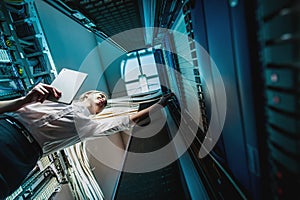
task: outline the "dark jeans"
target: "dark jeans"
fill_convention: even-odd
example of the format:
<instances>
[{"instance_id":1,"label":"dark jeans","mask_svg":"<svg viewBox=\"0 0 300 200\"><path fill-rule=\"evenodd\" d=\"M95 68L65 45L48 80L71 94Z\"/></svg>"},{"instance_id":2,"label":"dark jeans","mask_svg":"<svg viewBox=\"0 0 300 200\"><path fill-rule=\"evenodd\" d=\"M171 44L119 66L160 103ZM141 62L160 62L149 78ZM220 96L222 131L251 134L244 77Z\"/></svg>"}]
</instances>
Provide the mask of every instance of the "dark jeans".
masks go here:
<instances>
[{"instance_id":1,"label":"dark jeans","mask_svg":"<svg viewBox=\"0 0 300 200\"><path fill-rule=\"evenodd\" d=\"M18 188L29 173L35 166L39 158L41 152L38 152L36 148L37 147L33 148L33 144L28 141L24 135L20 133L18 129L4 119L0 117L0 172L0 199L3 199L12 193Z\"/></svg>"}]
</instances>

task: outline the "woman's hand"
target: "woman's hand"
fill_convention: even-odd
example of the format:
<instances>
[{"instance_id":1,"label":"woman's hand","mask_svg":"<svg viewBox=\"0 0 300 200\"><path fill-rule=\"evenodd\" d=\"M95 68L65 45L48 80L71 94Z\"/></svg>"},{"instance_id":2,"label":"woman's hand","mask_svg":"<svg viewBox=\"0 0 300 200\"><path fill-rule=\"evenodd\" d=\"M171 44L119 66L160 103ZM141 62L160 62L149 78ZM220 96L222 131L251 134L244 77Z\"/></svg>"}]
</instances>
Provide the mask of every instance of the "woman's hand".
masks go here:
<instances>
[{"instance_id":1,"label":"woman's hand","mask_svg":"<svg viewBox=\"0 0 300 200\"><path fill-rule=\"evenodd\" d=\"M61 92L57 89L50 85L49 85L41 83L37 85L24 97L21 97L16 99L0 101L0 113L11 112L15 111L30 103L37 102L44 102L44 101L49 95L53 95L58 100L61 96Z\"/></svg>"},{"instance_id":2,"label":"woman's hand","mask_svg":"<svg viewBox=\"0 0 300 200\"><path fill-rule=\"evenodd\" d=\"M159 101L157 103L164 107L165 107L170 99L176 95L173 93L168 93L170 94L163 95Z\"/></svg>"},{"instance_id":3,"label":"woman's hand","mask_svg":"<svg viewBox=\"0 0 300 200\"><path fill-rule=\"evenodd\" d=\"M61 92L53 86L41 83L40 83L34 87L25 97L24 100L26 104L28 103L39 102L43 103L47 98L50 94L51 95L55 98L58 99L61 97Z\"/></svg>"},{"instance_id":4,"label":"woman's hand","mask_svg":"<svg viewBox=\"0 0 300 200\"><path fill-rule=\"evenodd\" d=\"M156 112L154 111L159 110L166 106L169 100L173 97L175 97L175 94L173 93L168 93L170 94L163 95L159 101L151 106L134 114L130 116L130 120L134 123L138 123L141 119L143 119L148 116L150 112Z\"/></svg>"}]
</instances>

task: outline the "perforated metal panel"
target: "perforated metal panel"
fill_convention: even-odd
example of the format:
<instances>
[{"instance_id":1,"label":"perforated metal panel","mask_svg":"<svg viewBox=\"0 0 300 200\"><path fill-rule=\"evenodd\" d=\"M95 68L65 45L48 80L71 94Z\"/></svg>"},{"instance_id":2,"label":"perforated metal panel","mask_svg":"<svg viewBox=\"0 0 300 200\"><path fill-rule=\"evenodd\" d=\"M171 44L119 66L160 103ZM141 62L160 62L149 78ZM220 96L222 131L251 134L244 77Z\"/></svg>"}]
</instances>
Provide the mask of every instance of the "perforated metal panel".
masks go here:
<instances>
[{"instance_id":1,"label":"perforated metal panel","mask_svg":"<svg viewBox=\"0 0 300 200\"><path fill-rule=\"evenodd\" d=\"M77 10L87 17L95 24L97 29L100 30L110 37L124 31L135 28L142 27L141 16L140 16L138 0L120 0L116 1L108 0L102 0L98 1L92 0L63 0L63 2L73 9Z\"/></svg>"}]
</instances>

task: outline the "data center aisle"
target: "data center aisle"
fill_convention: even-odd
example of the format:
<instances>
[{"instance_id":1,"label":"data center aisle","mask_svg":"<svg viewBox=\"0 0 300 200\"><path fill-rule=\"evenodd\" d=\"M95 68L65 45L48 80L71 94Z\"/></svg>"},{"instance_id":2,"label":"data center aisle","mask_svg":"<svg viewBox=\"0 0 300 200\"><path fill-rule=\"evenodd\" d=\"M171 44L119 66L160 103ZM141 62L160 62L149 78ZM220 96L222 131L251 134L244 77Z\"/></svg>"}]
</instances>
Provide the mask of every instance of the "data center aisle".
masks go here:
<instances>
[{"instance_id":1,"label":"data center aisle","mask_svg":"<svg viewBox=\"0 0 300 200\"><path fill-rule=\"evenodd\" d=\"M143 173L134 173L122 172L120 180L115 196L115 200L126 200L128 199L133 200L137 200L144 199L142 200L173 199L190 199L190 198L187 192L186 186L181 173L178 162L176 161L165 167L151 172ZM170 142L170 138L167 125L163 125L165 126L156 134L151 137L147 138L132 137L132 139L129 148L129 152L143 153L150 152L157 150L161 148ZM139 132L138 128L133 128L133 135L137 136ZM143 123L147 124L147 119L145 119ZM150 105L144 105L140 107L146 107ZM125 162L125 169L126 167L126 160Z\"/></svg>"}]
</instances>

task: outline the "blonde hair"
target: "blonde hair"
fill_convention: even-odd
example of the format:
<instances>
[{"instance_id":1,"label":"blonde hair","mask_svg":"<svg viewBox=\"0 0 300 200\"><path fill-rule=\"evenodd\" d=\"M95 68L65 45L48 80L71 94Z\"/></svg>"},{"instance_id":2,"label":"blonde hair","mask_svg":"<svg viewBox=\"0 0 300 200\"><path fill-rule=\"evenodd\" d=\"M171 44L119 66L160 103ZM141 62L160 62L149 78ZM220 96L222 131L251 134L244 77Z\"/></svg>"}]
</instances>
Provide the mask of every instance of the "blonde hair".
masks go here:
<instances>
[{"instance_id":1,"label":"blonde hair","mask_svg":"<svg viewBox=\"0 0 300 200\"><path fill-rule=\"evenodd\" d=\"M81 102L82 102L86 99L88 95L93 94L97 94L99 93L105 96L106 100L108 99L108 96L105 92L96 90L92 90L85 92L82 94L80 96L78 100ZM107 100L106 103L107 105Z\"/></svg>"}]
</instances>

